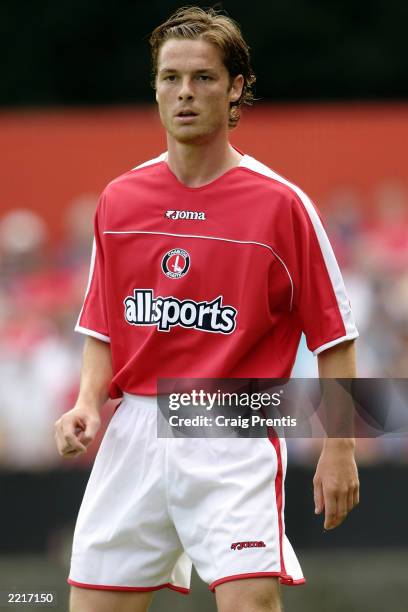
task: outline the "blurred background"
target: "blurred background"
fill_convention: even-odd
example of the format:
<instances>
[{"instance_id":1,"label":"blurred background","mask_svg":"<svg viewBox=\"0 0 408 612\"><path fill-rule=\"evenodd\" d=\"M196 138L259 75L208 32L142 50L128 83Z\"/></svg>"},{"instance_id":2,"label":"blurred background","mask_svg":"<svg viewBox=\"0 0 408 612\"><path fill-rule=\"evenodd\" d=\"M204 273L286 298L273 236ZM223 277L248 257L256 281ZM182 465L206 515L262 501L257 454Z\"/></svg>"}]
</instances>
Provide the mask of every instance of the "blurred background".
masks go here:
<instances>
[{"instance_id":1,"label":"blurred background","mask_svg":"<svg viewBox=\"0 0 408 612\"><path fill-rule=\"evenodd\" d=\"M83 458L62 462L54 448L53 423L76 399L83 337L72 332L86 288L92 236L92 219L99 194L109 180L165 150L165 139L156 112L150 81L148 33L182 3L153 0L146 5L131 1L61 0L57 3L3 0L0 6L2 65L0 102L0 591L55 590L58 596L57 610L67 610L67 576L73 526L98 443ZM371 378L406 378L408 370L408 62L405 39L408 5L401 0L369 1L288 0L284 3L234 1L218 4L240 23L250 47L257 79L255 107L245 109L239 127L231 133L231 143L301 186L318 205L344 275L359 329L358 352L359 376ZM287 532L297 551L309 584L305 587L283 588L287 611L403 612L407 609L408 534L406 529L408 441L404 437L359 440L358 447L362 502L339 530L323 533L322 518L313 516L312 479L320 445L310 440L291 440L287 485ZM214 611L214 598L195 576L190 597L164 592L158 594L151 611ZM316 377L316 361L302 341L294 374L300 377ZM109 404L104 411L105 428L114 407Z\"/></svg>"}]
</instances>

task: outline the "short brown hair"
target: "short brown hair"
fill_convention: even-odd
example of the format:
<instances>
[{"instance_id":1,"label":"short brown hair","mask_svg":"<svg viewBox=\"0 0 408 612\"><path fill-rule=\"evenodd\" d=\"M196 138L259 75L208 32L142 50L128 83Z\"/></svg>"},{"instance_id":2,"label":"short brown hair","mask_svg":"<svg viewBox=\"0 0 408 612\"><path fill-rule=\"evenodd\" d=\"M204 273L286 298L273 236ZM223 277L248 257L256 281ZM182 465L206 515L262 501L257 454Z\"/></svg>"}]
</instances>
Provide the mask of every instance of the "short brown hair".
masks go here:
<instances>
[{"instance_id":1,"label":"short brown hair","mask_svg":"<svg viewBox=\"0 0 408 612\"><path fill-rule=\"evenodd\" d=\"M228 71L231 79L241 74L245 77L241 97L235 102L231 102L229 121L229 126L232 128L236 126L240 118L240 109L242 104L252 104L254 99L252 88L256 79L250 63L249 48L243 38L239 25L229 17L221 14L212 8L205 10L195 6L187 6L179 9L153 31L149 40L151 48L152 68L152 83L155 87L159 51L164 42L170 38L203 39L214 44L221 50L224 64Z\"/></svg>"}]
</instances>

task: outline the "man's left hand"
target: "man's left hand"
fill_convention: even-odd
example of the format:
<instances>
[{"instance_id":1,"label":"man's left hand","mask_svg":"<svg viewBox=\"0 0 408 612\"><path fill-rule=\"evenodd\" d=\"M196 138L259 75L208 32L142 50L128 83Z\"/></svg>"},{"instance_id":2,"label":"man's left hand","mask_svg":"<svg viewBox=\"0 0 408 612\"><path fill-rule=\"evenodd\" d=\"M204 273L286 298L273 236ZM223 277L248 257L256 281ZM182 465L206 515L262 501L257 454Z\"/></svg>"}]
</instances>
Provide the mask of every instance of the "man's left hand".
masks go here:
<instances>
[{"instance_id":1,"label":"man's left hand","mask_svg":"<svg viewBox=\"0 0 408 612\"><path fill-rule=\"evenodd\" d=\"M321 453L313 480L314 490L315 513L320 514L325 510L324 530L328 530L339 526L344 520L348 514L359 502L359 484L358 473L354 455L355 445L354 439L334 438L327 438L325 442Z\"/></svg>"}]
</instances>

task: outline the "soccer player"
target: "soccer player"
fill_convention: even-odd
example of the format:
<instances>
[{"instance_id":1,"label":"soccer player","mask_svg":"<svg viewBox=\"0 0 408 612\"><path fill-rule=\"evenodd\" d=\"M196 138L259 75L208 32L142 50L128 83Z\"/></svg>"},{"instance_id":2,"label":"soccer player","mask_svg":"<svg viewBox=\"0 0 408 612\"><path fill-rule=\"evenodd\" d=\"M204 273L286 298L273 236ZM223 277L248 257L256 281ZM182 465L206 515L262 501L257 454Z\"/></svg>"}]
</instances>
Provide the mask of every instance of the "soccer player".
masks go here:
<instances>
[{"instance_id":1,"label":"soccer player","mask_svg":"<svg viewBox=\"0 0 408 612\"><path fill-rule=\"evenodd\" d=\"M303 574L284 529L284 489L286 454L284 439L221 439L157 438L156 394L158 377L212 378L289 377L303 330L310 348L318 357L320 377L351 377L355 376L354 339L358 336L338 266L316 210L306 194L255 159L229 145L228 132L238 123L241 104L251 102L253 78L247 46L235 21L214 11L191 7L179 10L153 32L151 42L156 99L167 138L168 151L113 180L102 193L95 218L95 240L88 286L76 329L86 335L80 390L76 405L56 422L56 442L61 455L72 458L86 451L100 425L99 410L108 397L124 399L110 422L92 471L76 525L70 575L70 612L145 612L154 591L166 587L188 593L191 561L215 594L218 612L280 612L279 584L303 584ZM325 512L324 529L337 527L359 500L353 438L326 438L314 479L315 512Z\"/></svg>"}]
</instances>

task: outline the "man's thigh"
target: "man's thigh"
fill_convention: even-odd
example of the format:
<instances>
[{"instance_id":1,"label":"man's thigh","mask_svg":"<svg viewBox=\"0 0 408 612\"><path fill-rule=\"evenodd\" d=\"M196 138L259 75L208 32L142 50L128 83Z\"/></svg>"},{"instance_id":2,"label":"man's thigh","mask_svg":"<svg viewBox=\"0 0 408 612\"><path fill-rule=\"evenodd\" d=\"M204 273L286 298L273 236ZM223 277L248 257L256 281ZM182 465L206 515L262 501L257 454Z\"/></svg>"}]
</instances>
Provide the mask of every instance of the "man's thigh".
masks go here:
<instances>
[{"instance_id":1,"label":"man's thigh","mask_svg":"<svg viewBox=\"0 0 408 612\"><path fill-rule=\"evenodd\" d=\"M215 588L217 607L218 612L282 612L279 579L270 577L272 578L258 578L237 580L221 584Z\"/></svg>"},{"instance_id":2,"label":"man's thigh","mask_svg":"<svg viewBox=\"0 0 408 612\"><path fill-rule=\"evenodd\" d=\"M135 592L113 591L90 589L84 589L76 587L71 587L70 603L69 612L146 612L149 604L153 596L153 592Z\"/></svg>"}]
</instances>

